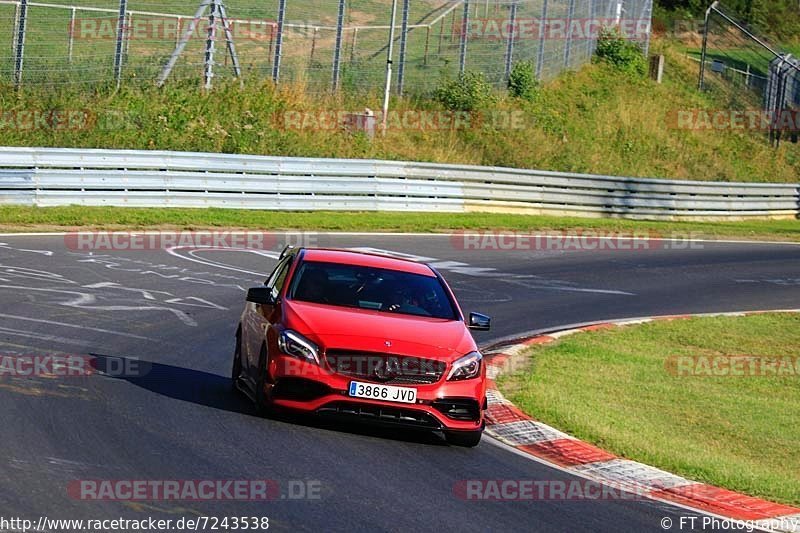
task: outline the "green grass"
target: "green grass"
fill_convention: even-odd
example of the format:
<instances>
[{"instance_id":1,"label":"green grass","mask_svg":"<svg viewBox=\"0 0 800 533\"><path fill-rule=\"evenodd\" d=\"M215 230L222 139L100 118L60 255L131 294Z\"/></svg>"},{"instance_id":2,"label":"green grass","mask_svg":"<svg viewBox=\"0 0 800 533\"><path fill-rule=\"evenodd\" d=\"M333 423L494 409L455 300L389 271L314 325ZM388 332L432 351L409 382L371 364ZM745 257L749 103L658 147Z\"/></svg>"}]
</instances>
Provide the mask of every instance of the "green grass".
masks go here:
<instances>
[{"instance_id":1,"label":"green grass","mask_svg":"<svg viewBox=\"0 0 800 533\"><path fill-rule=\"evenodd\" d=\"M54 207L0 206L0 231L27 231L51 229L98 228L120 229L165 228L190 229L213 228L254 228L274 230L438 232L453 230L565 231L570 230L591 230L641 235L645 232L667 237L672 234L681 239L720 238L724 237L752 239L800 241L800 224L793 220L725 222L654 222L611 219L597 219L486 213L438 213L344 212L294 212L224 209L172 209L74 206Z\"/></svg>"},{"instance_id":2,"label":"green grass","mask_svg":"<svg viewBox=\"0 0 800 533\"><path fill-rule=\"evenodd\" d=\"M513 402L535 418L622 456L649 464L688 478L788 504L800 505L800 375L719 377L677 376L667 371L666 360L672 356L712 356L741 355L796 358L800 352L800 314L771 314L731 318L701 318L655 323L580 334L564 338L551 345L533 348L531 368L500 379L500 388Z\"/></svg>"},{"instance_id":3,"label":"green grass","mask_svg":"<svg viewBox=\"0 0 800 533\"><path fill-rule=\"evenodd\" d=\"M561 171L695 180L796 183L800 174L800 147L787 142L773 150L763 132L676 129L678 110L727 109L728 99L713 93L696 92L697 65L667 42L654 42L653 51L667 54L666 80L662 85L624 75L608 66L596 63L545 84L535 102L521 101L501 94L493 108L482 110L485 115L515 116L517 127L485 120L468 129L390 128L388 134L372 140L337 129L286 129L281 120L285 111L318 112L356 111L381 108L381 94L304 95L303 87L288 84L276 89L268 82L220 83L210 92L199 91L196 82L173 82L163 89L124 86L120 91L63 87L58 91L30 86L17 95L11 88L0 86L0 109L9 116L21 111L88 110L97 118L82 129L18 128L0 123L3 145L183 150L292 156L367 158L491 165ZM427 98L414 96L392 99L392 111L441 111L441 107Z\"/></svg>"},{"instance_id":4,"label":"green grass","mask_svg":"<svg viewBox=\"0 0 800 533\"><path fill-rule=\"evenodd\" d=\"M52 7L33 7L29 12L25 49L24 78L26 84L79 84L91 87L112 84L118 4L117 0L55 0L55 4L106 9L107 11L76 11L76 29L71 59L68 54L71 10ZM283 81L301 82L324 91L330 86L334 44L338 2L327 0L299 0L287 5L282 66ZM184 16L182 29L193 16L200 2L185 0L130 0L127 5L128 13L136 12L133 24L146 29L126 43L122 79L126 86L153 83L174 49L176 38L172 25L168 33L153 29L153 22L174 24L174 17L137 14L141 12ZM344 22L346 26L361 26L357 38L351 29L343 35L342 70L342 87L353 89L381 87L385 65L386 29L367 28L389 24L390 4L387 0L354 0L347 3ZM244 77L253 80L270 78L273 58L267 23L277 20L277 2L244 1L226 5L229 18L245 22L234 25L235 42ZM427 62L423 62L426 31L414 28L409 34L407 53L407 81L411 84L428 84L446 66L454 73L458 59L458 40L450 37L451 19L446 17L447 23L433 26ZM201 30L191 39L174 69L170 80L190 79L199 85L202 74L205 40L205 33ZM431 23L451 5L442 0L423 0L410 3L410 24ZM225 56L224 42L219 40L215 83L232 78L233 72ZM0 5L0 34L11 35L14 22L14 7ZM12 55L0 53L0 81L10 82L13 69ZM486 60L484 66L502 68L502 61ZM440 54L437 44L442 30L445 34L445 44ZM502 42L496 49L497 58L503 56ZM324 27L312 38L314 26Z\"/></svg>"},{"instance_id":5,"label":"green grass","mask_svg":"<svg viewBox=\"0 0 800 533\"><path fill-rule=\"evenodd\" d=\"M726 64L727 67L732 67L746 72L749 65L751 74L758 75L765 77L768 76L769 64L773 57L768 51L754 45L751 47L733 48L725 49L716 49L711 47L707 50L706 59L708 61L718 60ZM778 46L779 51L788 52L796 56L800 51L800 45L794 44ZM702 49L690 47L686 49L686 53L699 60L702 56Z\"/></svg>"}]
</instances>

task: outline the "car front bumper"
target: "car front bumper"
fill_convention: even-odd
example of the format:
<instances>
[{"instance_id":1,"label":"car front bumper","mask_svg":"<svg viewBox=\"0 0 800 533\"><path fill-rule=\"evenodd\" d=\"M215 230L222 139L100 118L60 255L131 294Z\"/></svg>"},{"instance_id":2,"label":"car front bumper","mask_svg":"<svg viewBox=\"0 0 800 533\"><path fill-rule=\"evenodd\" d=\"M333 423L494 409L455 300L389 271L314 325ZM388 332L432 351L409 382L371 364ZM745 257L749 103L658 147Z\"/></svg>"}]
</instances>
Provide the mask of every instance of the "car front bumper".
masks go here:
<instances>
[{"instance_id":1,"label":"car front bumper","mask_svg":"<svg viewBox=\"0 0 800 533\"><path fill-rule=\"evenodd\" d=\"M462 431L483 430L486 399L486 385L484 376L472 379L457 381L440 380L434 384L397 385L417 389L416 403L402 403L351 397L349 391L351 381L366 381L328 371L314 364L305 362L289 356L279 354L270 361L270 373L275 383L271 395L274 406L336 418L373 423L382 425L435 430Z\"/></svg>"}]
</instances>

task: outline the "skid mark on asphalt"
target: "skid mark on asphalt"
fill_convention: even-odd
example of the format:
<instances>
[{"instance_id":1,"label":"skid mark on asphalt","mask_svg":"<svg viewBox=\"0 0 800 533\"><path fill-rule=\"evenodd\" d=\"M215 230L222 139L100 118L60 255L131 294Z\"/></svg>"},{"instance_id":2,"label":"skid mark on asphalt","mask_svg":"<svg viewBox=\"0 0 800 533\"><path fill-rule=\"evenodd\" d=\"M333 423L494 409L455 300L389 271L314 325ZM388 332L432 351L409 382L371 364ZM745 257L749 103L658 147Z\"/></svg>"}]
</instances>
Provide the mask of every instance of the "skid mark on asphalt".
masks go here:
<instances>
[{"instance_id":1,"label":"skid mark on asphalt","mask_svg":"<svg viewBox=\"0 0 800 533\"><path fill-rule=\"evenodd\" d=\"M125 501L121 504L137 512L141 512L162 513L176 515L187 515L204 516L205 513L203 513L197 510L185 507L162 507L140 502Z\"/></svg>"},{"instance_id":2,"label":"skid mark on asphalt","mask_svg":"<svg viewBox=\"0 0 800 533\"><path fill-rule=\"evenodd\" d=\"M474 288L472 282L465 280L454 280L449 283L453 289L458 295L458 300L465 302L490 303L503 303L513 301L513 297L509 294L491 290L478 289Z\"/></svg>"},{"instance_id":3,"label":"skid mark on asphalt","mask_svg":"<svg viewBox=\"0 0 800 533\"><path fill-rule=\"evenodd\" d=\"M154 295L156 293L168 296L175 296L171 292L165 291L127 287L121 285L115 282L100 282L95 284L83 285L82 288L102 288L133 292L141 294L143 299L153 301L157 300ZM166 303L223 310L227 310L227 308L214 303L199 297L190 296L185 298L175 297L163 301Z\"/></svg>"},{"instance_id":4,"label":"skid mark on asphalt","mask_svg":"<svg viewBox=\"0 0 800 533\"><path fill-rule=\"evenodd\" d=\"M190 248L178 247L167 248L166 252L175 257L186 260L205 265L228 270L236 271L241 273L254 275L260 277L264 277L268 276L269 272L257 272L236 267L231 265L208 259L200 259L196 254L203 251L203 247L195 247ZM277 260L280 256L280 252L275 252L263 250L245 249L231 249L225 251L251 253ZM178 250L187 250L186 255L182 255ZM206 247L212 249L214 247Z\"/></svg>"},{"instance_id":5,"label":"skid mark on asphalt","mask_svg":"<svg viewBox=\"0 0 800 533\"><path fill-rule=\"evenodd\" d=\"M32 280L43 281L50 283L60 283L72 285L77 283L59 274L47 271L27 268L8 265L0 264L0 272L4 277L34 279Z\"/></svg>"},{"instance_id":6,"label":"skid mark on asphalt","mask_svg":"<svg viewBox=\"0 0 800 533\"><path fill-rule=\"evenodd\" d=\"M30 461L22 459L13 458L8 461L8 466L14 469L28 471L36 471L48 473L59 472L70 474L97 468L107 468L107 465L83 463L71 460L54 457L46 457L41 461Z\"/></svg>"},{"instance_id":7,"label":"skid mark on asphalt","mask_svg":"<svg viewBox=\"0 0 800 533\"><path fill-rule=\"evenodd\" d=\"M800 285L800 278L789 278L779 279L770 278L766 279L735 279L734 281L735 283L750 284L758 284L763 283L776 285L781 286L795 286Z\"/></svg>"},{"instance_id":8,"label":"skid mark on asphalt","mask_svg":"<svg viewBox=\"0 0 800 533\"><path fill-rule=\"evenodd\" d=\"M522 277L515 277L517 278L503 279L501 281L534 290L551 290L573 292L578 292L630 296L635 296L635 293L626 291L607 289L603 289L583 288L575 286L571 286L566 282L556 280L526 279Z\"/></svg>"},{"instance_id":9,"label":"skid mark on asphalt","mask_svg":"<svg viewBox=\"0 0 800 533\"><path fill-rule=\"evenodd\" d=\"M39 340L53 342L63 344L68 344L87 347L93 343L85 341L58 336L39 333L35 333L25 330L21 330L0 326L0 334L8 335L27 338L31 338Z\"/></svg>"},{"instance_id":10,"label":"skid mark on asphalt","mask_svg":"<svg viewBox=\"0 0 800 533\"><path fill-rule=\"evenodd\" d=\"M48 256L53 256L54 252L47 250L37 250L20 248L14 247L9 244L4 242L0 242L0 248L4 248L9 250L18 251L29 253L33 253Z\"/></svg>"},{"instance_id":11,"label":"skid mark on asphalt","mask_svg":"<svg viewBox=\"0 0 800 533\"><path fill-rule=\"evenodd\" d=\"M0 390L26 396L39 397L54 397L66 399L67 398L89 400L88 389L80 387L63 385L59 384L55 389L42 387L42 383L37 381L29 380L21 380L14 378L11 383L7 383L0 381Z\"/></svg>"},{"instance_id":12,"label":"skid mark on asphalt","mask_svg":"<svg viewBox=\"0 0 800 533\"><path fill-rule=\"evenodd\" d=\"M0 346L13 348L11 349L3 349L0 353L0 355L6 356L13 355L25 355L31 353L31 351L36 349L34 346L9 342L8 340L4 340L0 339ZM18 352L17 349L23 350Z\"/></svg>"},{"instance_id":13,"label":"skid mark on asphalt","mask_svg":"<svg viewBox=\"0 0 800 533\"><path fill-rule=\"evenodd\" d=\"M248 281L252 278L206 271L200 272L191 270L184 267L180 267L163 263L155 263L150 261L133 259L125 257L107 255L75 254L80 256L79 263L96 263L112 270L122 270L143 275L153 275L163 279L168 279L223 287L228 286L235 287L244 290L240 285L231 283L222 283L202 278L206 276L229 281ZM137 265L137 268L127 269L118 268L124 263L130 265Z\"/></svg>"},{"instance_id":14,"label":"skid mark on asphalt","mask_svg":"<svg viewBox=\"0 0 800 533\"><path fill-rule=\"evenodd\" d=\"M97 305L97 296L90 293L68 290L45 288L38 288L22 286L8 285L0 285L0 289L6 289L27 291L45 292L68 295L74 295L73 299L61 302L57 305L102 311L132 312L153 311L162 311L171 313L188 326L196 327L197 323L193 318L181 310L163 306L153 305L143 305L139 306L127 305Z\"/></svg>"},{"instance_id":15,"label":"skid mark on asphalt","mask_svg":"<svg viewBox=\"0 0 800 533\"><path fill-rule=\"evenodd\" d=\"M45 324L49 326L56 326L87 330L138 339L147 340L153 340L151 338L139 335L89 326L72 324L50 320L32 318L23 316L0 313L0 318L4 318L13 320L26 321Z\"/></svg>"}]
</instances>

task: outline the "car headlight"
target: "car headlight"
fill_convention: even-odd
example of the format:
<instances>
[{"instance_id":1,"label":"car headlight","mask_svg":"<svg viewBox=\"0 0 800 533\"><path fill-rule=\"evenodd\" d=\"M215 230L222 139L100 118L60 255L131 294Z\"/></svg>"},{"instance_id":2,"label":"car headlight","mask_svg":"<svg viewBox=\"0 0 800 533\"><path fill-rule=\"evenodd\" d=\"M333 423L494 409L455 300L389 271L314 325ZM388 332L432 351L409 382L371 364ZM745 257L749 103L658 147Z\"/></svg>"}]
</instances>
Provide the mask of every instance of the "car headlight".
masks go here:
<instances>
[{"instance_id":1,"label":"car headlight","mask_svg":"<svg viewBox=\"0 0 800 533\"><path fill-rule=\"evenodd\" d=\"M447 378L448 381L471 379L479 376L481 370L482 354L476 351L474 351L460 358L453 363Z\"/></svg>"},{"instance_id":2,"label":"car headlight","mask_svg":"<svg viewBox=\"0 0 800 533\"><path fill-rule=\"evenodd\" d=\"M286 354L312 363L319 364L319 347L309 340L295 331L286 329L282 331L278 337L278 345L280 350Z\"/></svg>"}]
</instances>

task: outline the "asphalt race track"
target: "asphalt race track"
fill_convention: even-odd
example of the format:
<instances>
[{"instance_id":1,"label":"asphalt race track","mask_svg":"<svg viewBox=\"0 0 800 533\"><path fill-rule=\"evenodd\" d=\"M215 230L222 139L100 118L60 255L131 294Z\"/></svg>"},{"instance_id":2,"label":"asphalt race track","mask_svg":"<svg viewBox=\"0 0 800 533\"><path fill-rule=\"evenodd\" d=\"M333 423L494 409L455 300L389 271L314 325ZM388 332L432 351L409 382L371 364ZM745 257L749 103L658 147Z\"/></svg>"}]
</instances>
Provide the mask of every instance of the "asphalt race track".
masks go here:
<instances>
[{"instance_id":1,"label":"asphalt race track","mask_svg":"<svg viewBox=\"0 0 800 533\"><path fill-rule=\"evenodd\" d=\"M245 400L231 392L229 379L235 329L247 286L261 284L275 262L275 253L197 249L95 252L70 250L63 236L0 236L0 355L68 353L135 361L148 371L139 377L0 377L0 516L79 518L235 516L269 516L271 531L409 530L414 531L661 531L661 518L687 516L689 512L652 501L465 501L454 494L454 485L463 480L511 479L566 480L567 474L512 453L487 438L475 449L452 448L438 437L350 427L320 425L311 420L258 418ZM455 290L465 311L481 311L493 316L493 331L476 337L481 344L528 331L596 320L650 315L800 307L800 246L784 244L696 243L691 248L582 251L467 251L449 236L319 235L305 238L320 246L368 247L421 256L437 264ZM84 479L127 480L269 479L277 481L284 497L268 502L82 501L67 493L71 481ZM293 480L320 491L314 499L287 497Z\"/></svg>"}]
</instances>

